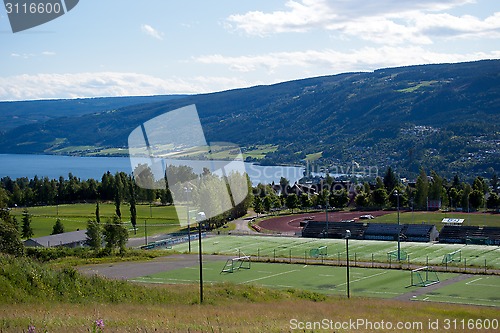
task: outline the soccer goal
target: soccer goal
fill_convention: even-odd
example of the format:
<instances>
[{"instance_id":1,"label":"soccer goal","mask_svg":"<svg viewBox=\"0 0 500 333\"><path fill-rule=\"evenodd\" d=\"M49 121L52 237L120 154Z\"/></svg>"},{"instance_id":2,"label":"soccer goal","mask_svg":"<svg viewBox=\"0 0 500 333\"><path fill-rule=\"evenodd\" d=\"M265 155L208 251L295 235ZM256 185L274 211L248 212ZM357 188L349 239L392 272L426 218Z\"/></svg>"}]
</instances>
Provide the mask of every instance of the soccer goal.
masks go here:
<instances>
[{"instance_id":1,"label":"soccer goal","mask_svg":"<svg viewBox=\"0 0 500 333\"><path fill-rule=\"evenodd\" d=\"M326 257L328 253L327 246L322 246L320 247L311 249L309 254L311 258Z\"/></svg>"},{"instance_id":2,"label":"soccer goal","mask_svg":"<svg viewBox=\"0 0 500 333\"><path fill-rule=\"evenodd\" d=\"M440 281L436 271L430 266L425 266L420 268L412 270L411 273L411 286L427 287L428 286L439 283Z\"/></svg>"},{"instance_id":3,"label":"soccer goal","mask_svg":"<svg viewBox=\"0 0 500 333\"><path fill-rule=\"evenodd\" d=\"M447 264L453 262L460 262L462 257L461 254L461 249L455 251L444 255L442 262L443 264Z\"/></svg>"},{"instance_id":4,"label":"soccer goal","mask_svg":"<svg viewBox=\"0 0 500 333\"><path fill-rule=\"evenodd\" d=\"M238 270L243 269L250 269L251 267L251 257L249 256L244 255L239 257L228 259L225 264L220 274L225 273L232 273Z\"/></svg>"},{"instance_id":5,"label":"soccer goal","mask_svg":"<svg viewBox=\"0 0 500 333\"><path fill-rule=\"evenodd\" d=\"M397 249L387 253L387 260L390 261L397 261L398 259L398 251ZM406 251L402 250L400 250L399 260L407 260L408 255Z\"/></svg>"}]
</instances>

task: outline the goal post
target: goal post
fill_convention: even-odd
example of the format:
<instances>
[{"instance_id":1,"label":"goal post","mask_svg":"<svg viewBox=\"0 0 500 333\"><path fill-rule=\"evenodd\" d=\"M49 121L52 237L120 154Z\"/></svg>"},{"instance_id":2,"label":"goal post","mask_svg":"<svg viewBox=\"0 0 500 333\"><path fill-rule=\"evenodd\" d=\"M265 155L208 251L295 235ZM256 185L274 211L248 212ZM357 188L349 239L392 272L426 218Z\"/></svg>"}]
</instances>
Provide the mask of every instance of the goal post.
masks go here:
<instances>
[{"instance_id":1,"label":"goal post","mask_svg":"<svg viewBox=\"0 0 500 333\"><path fill-rule=\"evenodd\" d=\"M220 274L225 273L232 273L238 270L243 269L250 269L251 267L251 257L249 256L243 256L234 258L227 259L227 260Z\"/></svg>"},{"instance_id":2,"label":"goal post","mask_svg":"<svg viewBox=\"0 0 500 333\"><path fill-rule=\"evenodd\" d=\"M398 259L398 251L397 249L392 251L387 252L387 260L390 261L397 261ZM400 250L399 260L407 260L408 256L407 252L403 250Z\"/></svg>"},{"instance_id":3,"label":"goal post","mask_svg":"<svg viewBox=\"0 0 500 333\"><path fill-rule=\"evenodd\" d=\"M439 283L440 281L436 271L432 267L428 266L424 266L411 271L411 286L427 287L428 286Z\"/></svg>"},{"instance_id":4,"label":"goal post","mask_svg":"<svg viewBox=\"0 0 500 333\"><path fill-rule=\"evenodd\" d=\"M447 264L453 262L460 262L462 258L462 256L461 249L455 251L444 255L442 262L443 264Z\"/></svg>"},{"instance_id":5,"label":"goal post","mask_svg":"<svg viewBox=\"0 0 500 333\"><path fill-rule=\"evenodd\" d=\"M323 257L323 258L327 256L328 255L328 251L327 246L319 246L321 247L311 249L309 252L310 257L314 258Z\"/></svg>"}]
</instances>

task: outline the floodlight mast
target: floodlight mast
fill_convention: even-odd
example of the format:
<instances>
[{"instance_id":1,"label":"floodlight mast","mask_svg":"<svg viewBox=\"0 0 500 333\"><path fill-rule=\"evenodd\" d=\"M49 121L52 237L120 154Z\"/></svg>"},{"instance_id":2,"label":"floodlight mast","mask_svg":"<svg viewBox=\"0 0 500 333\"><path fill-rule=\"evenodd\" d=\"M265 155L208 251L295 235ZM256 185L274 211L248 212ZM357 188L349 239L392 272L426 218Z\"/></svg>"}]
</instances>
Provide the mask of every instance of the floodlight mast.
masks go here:
<instances>
[{"instance_id":1,"label":"floodlight mast","mask_svg":"<svg viewBox=\"0 0 500 333\"><path fill-rule=\"evenodd\" d=\"M346 277L347 281L347 297L350 298L350 289L349 266L349 256L348 245L348 241L351 236L351 231L347 229L346 232L345 238L346 242L346 254L347 258L346 261L347 275Z\"/></svg>"},{"instance_id":2,"label":"floodlight mast","mask_svg":"<svg viewBox=\"0 0 500 333\"><path fill-rule=\"evenodd\" d=\"M191 193L192 189L187 187L184 187L184 188L186 195L186 208L187 218L188 236L188 248L190 254L191 252L191 244L190 227L190 223L189 204L189 194Z\"/></svg>"},{"instance_id":3,"label":"floodlight mast","mask_svg":"<svg viewBox=\"0 0 500 333\"><path fill-rule=\"evenodd\" d=\"M198 228L199 248L199 265L200 285L200 304L204 303L203 302L203 271L202 252L202 245L201 240L202 236L201 231L202 222L207 219L206 218L206 214L204 212L200 212L197 214Z\"/></svg>"},{"instance_id":4,"label":"floodlight mast","mask_svg":"<svg viewBox=\"0 0 500 333\"><path fill-rule=\"evenodd\" d=\"M394 194L397 198L397 223L399 227L400 225L400 203L399 198L401 194L399 193L397 189L395 189L394 192ZM398 251L397 258L399 262L401 259L400 252L401 254L400 243L400 231L398 227Z\"/></svg>"}]
</instances>

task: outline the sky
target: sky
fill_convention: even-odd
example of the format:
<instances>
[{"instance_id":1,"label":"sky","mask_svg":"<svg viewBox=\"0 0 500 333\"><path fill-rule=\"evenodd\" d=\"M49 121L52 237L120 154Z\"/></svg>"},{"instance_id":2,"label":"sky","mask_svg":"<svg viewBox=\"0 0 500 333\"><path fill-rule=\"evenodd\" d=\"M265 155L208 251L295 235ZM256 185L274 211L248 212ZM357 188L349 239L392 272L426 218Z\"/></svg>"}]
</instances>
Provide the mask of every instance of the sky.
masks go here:
<instances>
[{"instance_id":1,"label":"sky","mask_svg":"<svg viewBox=\"0 0 500 333\"><path fill-rule=\"evenodd\" d=\"M358 71L371 71L382 68L435 63L450 63L488 59L500 59L500 0L386 0L257 0L247 1L225 0L210 1L194 0L81 0L73 10L50 22L22 32L12 33L5 8L0 7L0 101L117 96L206 93L312 77Z\"/></svg>"}]
</instances>

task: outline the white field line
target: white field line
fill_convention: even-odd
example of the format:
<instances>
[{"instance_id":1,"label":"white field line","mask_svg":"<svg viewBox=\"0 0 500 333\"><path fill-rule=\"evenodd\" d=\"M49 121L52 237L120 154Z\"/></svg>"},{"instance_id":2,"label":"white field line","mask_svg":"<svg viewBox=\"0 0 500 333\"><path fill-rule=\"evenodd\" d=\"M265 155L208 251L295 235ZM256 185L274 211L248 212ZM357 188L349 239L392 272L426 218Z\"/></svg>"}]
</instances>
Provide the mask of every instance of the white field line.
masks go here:
<instances>
[{"instance_id":1,"label":"white field line","mask_svg":"<svg viewBox=\"0 0 500 333\"><path fill-rule=\"evenodd\" d=\"M387 271L383 271L385 272L378 273L368 276L363 277L355 280L351 280L350 283L358 282L363 280L378 276L382 275L387 273ZM339 286L345 285L348 283L346 282L343 283L336 286Z\"/></svg>"},{"instance_id":2,"label":"white field line","mask_svg":"<svg viewBox=\"0 0 500 333\"><path fill-rule=\"evenodd\" d=\"M483 278L485 277L481 277L476 279L475 279L465 283L466 285L475 286L480 286L492 288L500 288L500 285L494 285L482 283L474 283L483 279L486 280L490 277Z\"/></svg>"},{"instance_id":3,"label":"white field line","mask_svg":"<svg viewBox=\"0 0 500 333\"><path fill-rule=\"evenodd\" d=\"M470 297L463 297L447 295L432 295L428 294L430 295L424 295L427 296L423 299L420 300L423 301L429 301L431 298L439 300L444 300L441 302L454 303L447 300L450 299L463 300L472 301L469 303L460 303L463 304L478 304L473 302L481 302L492 303L496 303L490 299L485 299L475 298L471 299ZM415 300L419 300L417 297Z\"/></svg>"},{"instance_id":4,"label":"white field line","mask_svg":"<svg viewBox=\"0 0 500 333\"><path fill-rule=\"evenodd\" d=\"M257 278L242 282L239 284L244 284L256 281L267 279L273 277L282 275L299 271L300 270L292 270L284 272L283 272L270 275L258 278Z\"/></svg>"},{"instance_id":5,"label":"white field line","mask_svg":"<svg viewBox=\"0 0 500 333\"><path fill-rule=\"evenodd\" d=\"M477 281L482 280L482 277L475 279L464 284L469 285Z\"/></svg>"}]
</instances>

